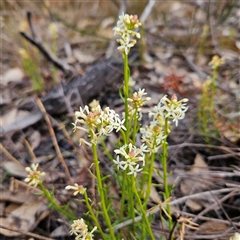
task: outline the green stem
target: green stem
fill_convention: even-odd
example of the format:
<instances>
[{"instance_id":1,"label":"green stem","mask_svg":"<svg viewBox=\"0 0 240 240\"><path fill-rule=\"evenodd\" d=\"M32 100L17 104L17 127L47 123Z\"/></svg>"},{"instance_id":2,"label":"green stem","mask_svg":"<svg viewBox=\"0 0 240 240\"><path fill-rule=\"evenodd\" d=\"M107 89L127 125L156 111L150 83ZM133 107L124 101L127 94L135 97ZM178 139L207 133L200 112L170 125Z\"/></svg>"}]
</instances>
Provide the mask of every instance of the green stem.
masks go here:
<instances>
[{"instance_id":1,"label":"green stem","mask_svg":"<svg viewBox=\"0 0 240 240\"><path fill-rule=\"evenodd\" d=\"M112 240L116 239L115 238L114 232L112 226L108 213L106 206L104 192L102 184L102 181L100 171L98 158L96 145L94 144L92 144L92 148L94 160L94 162L96 173L98 192L99 193L101 202L100 203L103 211L103 215L107 225L109 229L110 235Z\"/></svg>"},{"instance_id":2,"label":"green stem","mask_svg":"<svg viewBox=\"0 0 240 240\"><path fill-rule=\"evenodd\" d=\"M126 179L130 180L128 182L128 200L129 198L128 205L128 209L129 215L130 215L133 222L132 227L133 225L132 231L135 232L134 229L134 221L135 217L134 206L135 205L134 202L134 197L132 189L132 185L135 184L135 180L133 175L132 175Z\"/></svg>"},{"instance_id":3,"label":"green stem","mask_svg":"<svg viewBox=\"0 0 240 240\"><path fill-rule=\"evenodd\" d=\"M210 102L210 111L212 114L213 110L213 100L215 93L216 87L217 83L216 85L217 76L217 72L218 68L216 66L213 71L212 82L211 87Z\"/></svg>"},{"instance_id":4,"label":"green stem","mask_svg":"<svg viewBox=\"0 0 240 240\"><path fill-rule=\"evenodd\" d=\"M84 196L86 205L87 205L89 212L99 231L103 238L104 240L104 236L105 236L99 223L99 221L95 215L92 208L91 204L89 202L88 196L86 191L85 190Z\"/></svg>"},{"instance_id":5,"label":"green stem","mask_svg":"<svg viewBox=\"0 0 240 240\"><path fill-rule=\"evenodd\" d=\"M50 203L51 207L53 208L62 214L66 217L70 219L72 221L77 219L74 215L66 211L60 206L56 203L54 198L50 193L44 186L41 181L40 183L39 181L38 185L42 191L43 193Z\"/></svg>"},{"instance_id":6,"label":"green stem","mask_svg":"<svg viewBox=\"0 0 240 240\"><path fill-rule=\"evenodd\" d=\"M164 136L166 136L163 141L162 146L162 158L163 176L164 185L165 195L165 199L164 200L168 199L170 196L168 181L167 161L168 153L168 145L167 141L168 131L168 118L165 119L164 132ZM171 210L170 205L171 204L167 203L167 211L170 216L171 216ZM173 229L172 228L172 219L168 219L169 223L169 230Z\"/></svg>"},{"instance_id":7,"label":"green stem","mask_svg":"<svg viewBox=\"0 0 240 240\"><path fill-rule=\"evenodd\" d=\"M135 110L133 118L134 119L133 132L132 138L133 144L134 146L136 142L137 130L138 123L137 114L137 110Z\"/></svg>"},{"instance_id":8,"label":"green stem","mask_svg":"<svg viewBox=\"0 0 240 240\"><path fill-rule=\"evenodd\" d=\"M154 163L155 155L153 152L150 157L150 165L148 171L148 181L146 193L145 200L146 207L147 206L148 198L149 198L152 184L152 176Z\"/></svg>"},{"instance_id":9,"label":"green stem","mask_svg":"<svg viewBox=\"0 0 240 240\"><path fill-rule=\"evenodd\" d=\"M125 113L125 119L126 135L126 142L124 143L127 143L129 138L129 130L130 132L129 126L128 115L129 117L128 108L128 103L127 99L129 94L129 75L128 58L128 54L127 56L124 52L124 97Z\"/></svg>"},{"instance_id":10,"label":"green stem","mask_svg":"<svg viewBox=\"0 0 240 240\"><path fill-rule=\"evenodd\" d=\"M132 186L133 190L133 192L134 192L137 199L138 204L142 213L142 217L146 225L147 230L152 240L155 240L155 238L152 231L150 224L150 223L147 217L146 212L143 206L140 198L137 191L135 183L135 181ZM145 224L144 227L145 229ZM145 237L144 239L146 239Z\"/></svg>"},{"instance_id":11,"label":"green stem","mask_svg":"<svg viewBox=\"0 0 240 240\"><path fill-rule=\"evenodd\" d=\"M125 200L126 184L127 175L126 177L126 171L123 171L123 177L121 189L121 198L120 205L121 203L120 216L120 220L122 220L124 215L125 205Z\"/></svg>"}]
</instances>

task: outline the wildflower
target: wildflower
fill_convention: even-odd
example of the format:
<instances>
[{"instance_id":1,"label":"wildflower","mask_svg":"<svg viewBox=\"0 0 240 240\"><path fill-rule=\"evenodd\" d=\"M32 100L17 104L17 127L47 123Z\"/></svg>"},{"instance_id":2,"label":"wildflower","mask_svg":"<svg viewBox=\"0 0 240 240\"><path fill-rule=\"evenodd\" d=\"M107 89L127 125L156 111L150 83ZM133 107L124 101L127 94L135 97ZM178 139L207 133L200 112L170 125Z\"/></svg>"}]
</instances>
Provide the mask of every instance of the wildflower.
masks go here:
<instances>
[{"instance_id":1,"label":"wildflower","mask_svg":"<svg viewBox=\"0 0 240 240\"><path fill-rule=\"evenodd\" d=\"M185 117L185 113L188 109L187 105L186 107L186 102L188 102L188 99L185 98L179 101L177 101L177 98L175 94L174 94L170 100L165 96L163 97L161 101L163 104L162 110L165 112L164 117L166 118L173 119L173 122L176 122L176 127L178 124L178 120L182 119Z\"/></svg>"},{"instance_id":2,"label":"wildflower","mask_svg":"<svg viewBox=\"0 0 240 240\"><path fill-rule=\"evenodd\" d=\"M75 196L78 194L84 194L86 191L86 187L85 189L82 185L78 185L76 182L74 185L74 186L69 185L64 188L68 190L72 190L76 191L72 194Z\"/></svg>"},{"instance_id":3,"label":"wildflower","mask_svg":"<svg viewBox=\"0 0 240 240\"><path fill-rule=\"evenodd\" d=\"M50 27L48 27L51 34L55 39L56 37L56 35L58 31L58 27L56 23L52 22L49 26Z\"/></svg>"},{"instance_id":4,"label":"wildflower","mask_svg":"<svg viewBox=\"0 0 240 240\"><path fill-rule=\"evenodd\" d=\"M84 139L85 138L80 138L79 141L79 145L81 146L84 145L82 146L87 145L89 145L87 146L92 147L92 144Z\"/></svg>"},{"instance_id":5,"label":"wildflower","mask_svg":"<svg viewBox=\"0 0 240 240\"><path fill-rule=\"evenodd\" d=\"M233 237L232 235L230 238L230 240L240 240L240 234L236 232Z\"/></svg>"},{"instance_id":6,"label":"wildflower","mask_svg":"<svg viewBox=\"0 0 240 240\"><path fill-rule=\"evenodd\" d=\"M130 48L134 46L136 44L136 40L134 39L130 39L130 37L129 36L125 36L125 37L121 39L117 39L117 42L121 45L117 48L121 53L125 53L127 56L130 51Z\"/></svg>"},{"instance_id":7,"label":"wildflower","mask_svg":"<svg viewBox=\"0 0 240 240\"><path fill-rule=\"evenodd\" d=\"M162 140L167 137L165 136L164 135L163 126L163 122L161 125L161 122L154 120L150 122L150 125L148 125L142 128L140 128L140 132L142 135L142 143L143 141L146 145L148 149L151 153L156 153L161 146Z\"/></svg>"},{"instance_id":8,"label":"wildflower","mask_svg":"<svg viewBox=\"0 0 240 240\"><path fill-rule=\"evenodd\" d=\"M125 119L120 120L119 118L114 119L116 120L114 124L114 128L116 129L116 132L120 131L121 129L126 130L125 126L124 125Z\"/></svg>"},{"instance_id":9,"label":"wildflower","mask_svg":"<svg viewBox=\"0 0 240 240\"><path fill-rule=\"evenodd\" d=\"M145 102L151 100L151 98L149 97L144 98L143 96L147 95L147 92L146 94L145 89L139 89L139 91L138 92L134 92L132 98L128 98L127 100L133 107L135 109L139 111L141 110L141 108Z\"/></svg>"},{"instance_id":10,"label":"wildflower","mask_svg":"<svg viewBox=\"0 0 240 240\"><path fill-rule=\"evenodd\" d=\"M114 130L117 132L121 130L121 129L126 130L124 123L125 119L121 119L117 113L113 110L108 107L107 107L103 110L97 101L93 101L90 105L90 110L88 106L86 106L83 108L80 107L80 110L75 112L76 121L73 123L75 132L77 128L78 129L84 131L88 133L91 139L90 143L87 141L81 138L80 141L80 145L82 144L86 144L90 146L92 145L90 144L97 144L98 141L101 136L107 136Z\"/></svg>"},{"instance_id":11,"label":"wildflower","mask_svg":"<svg viewBox=\"0 0 240 240\"><path fill-rule=\"evenodd\" d=\"M81 218L82 219L74 220L71 226L70 235L75 234L76 236L75 240L93 240L93 232L98 228L96 227L95 226L91 232L88 232L88 227L85 223L83 219Z\"/></svg>"},{"instance_id":12,"label":"wildflower","mask_svg":"<svg viewBox=\"0 0 240 240\"><path fill-rule=\"evenodd\" d=\"M133 174L135 178L137 175L137 173L141 171L142 169L141 167L139 170L139 164L136 164L136 166L134 168L133 165L129 165L129 169L130 171L126 174L131 175Z\"/></svg>"},{"instance_id":13,"label":"wildflower","mask_svg":"<svg viewBox=\"0 0 240 240\"><path fill-rule=\"evenodd\" d=\"M22 58L23 59L29 59L30 58L28 53L27 52L24 48L19 48L18 52L19 54Z\"/></svg>"},{"instance_id":14,"label":"wildflower","mask_svg":"<svg viewBox=\"0 0 240 240\"><path fill-rule=\"evenodd\" d=\"M117 156L116 160L114 159L113 161L117 166L118 171L121 167L122 168L124 161L120 161L119 158L119 156Z\"/></svg>"},{"instance_id":15,"label":"wildflower","mask_svg":"<svg viewBox=\"0 0 240 240\"><path fill-rule=\"evenodd\" d=\"M153 116L156 120L157 119L162 116L163 120L167 118L170 120L173 120L173 122L176 122L176 127L178 124L178 120L180 120L184 118L185 117L185 113L188 109L187 105L186 107L186 102L188 102L188 100L189 99L185 98L179 101L177 101L177 98L175 94L174 94L171 99L168 99L166 95L161 99L158 105L154 108L152 112L149 113L149 116Z\"/></svg>"},{"instance_id":16,"label":"wildflower","mask_svg":"<svg viewBox=\"0 0 240 240\"><path fill-rule=\"evenodd\" d=\"M164 133L164 128L166 119L171 120L176 123L176 127L178 124L179 119L183 119L188 108L185 103L189 100L185 98L179 101L177 99L176 95L173 95L171 99L168 99L166 95L160 100L160 101L157 106L154 107L149 113L149 117L152 117L153 119L150 123L150 125L148 125L142 128L140 128L140 131L142 135L142 140L146 145L151 153L156 153L161 146L163 140L167 137ZM168 131L167 133L171 132L170 131L170 125Z\"/></svg>"},{"instance_id":17,"label":"wildflower","mask_svg":"<svg viewBox=\"0 0 240 240\"><path fill-rule=\"evenodd\" d=\"M138 148L134 146L130 143L131 144L126 144L119 148L113 151L117 154L117 159L112 161L117 165L118 170L119 169L126 170L126 169L131 171L128 172L128 176L129 175L133 174L136 178L137 173L141 171L142 169L138 168L141 166L137 163L140 162L142 162L143 167L145 164L145 153L143 152L147 152L146 146L144 144L139 148ZM125 160L120 161L119 159L119 155L122 155L124 159Z\"/></svg>"},{"instance_id":18,"label":"wildflower","mask_svg":"<svg viewBox=\"0 0 240 240\"><path fill-rule=\"evenodd\" d=\"M135 118L139 120L139 122L142 118L142 116L141 107L143 106L145 102L150 100L152 98L148 97L145 97L143 96L148 94L145 91L145 89L139 89L139 91L138 92L134 92L131 98L127 98L128 103L128 107L129 119Z\"/></svg>"},{"instance_id":19,"label":"wildflower","mask_svg":"<svg viewBox=\"0 0 240 240\"><path fill-rule=\"evenodd\" d=\"M120 45L118 48L118 50L122 53L126 55L128 55L129 52L131 47L132 47L136 44L136 40L133 37L140 38L140 34L133 29L135 29L142 25L141 24L138 19L137 15L131 15L125 14L123 13L119 18L118 23L117 21L117 26L113 28L114 31L114 35L119 35L122 37L119 39L117 39L117 41Z\"/></svg>"},{"instance_id":20,"label":"wildflower","mask_svg":"<svg viewBox=\"0 0 240 240\"><path fill-rule=\"evenodd\" d=\"M213 69L215 69L219 67L221 65L225 63L225 59L224 58L220 58L218 57L220 56L214 55L212 59L209 63L210 67L211 65Z\"/></svg>"},{"instance_id":21,"label":"wildflower","mask_svg":"<svg viewBox=\"0 0 240 240\"><path fill-rule=\"evenodd\" d=\"M38 171L37 169L39 164L31 164L31 167L26 167L25 169L28 173L27 177L24 181L28 183L29 185L33 185L35 187L38 185L41 180L41 177L45 176L45 172Z\"/></svg>"}]
</instances>

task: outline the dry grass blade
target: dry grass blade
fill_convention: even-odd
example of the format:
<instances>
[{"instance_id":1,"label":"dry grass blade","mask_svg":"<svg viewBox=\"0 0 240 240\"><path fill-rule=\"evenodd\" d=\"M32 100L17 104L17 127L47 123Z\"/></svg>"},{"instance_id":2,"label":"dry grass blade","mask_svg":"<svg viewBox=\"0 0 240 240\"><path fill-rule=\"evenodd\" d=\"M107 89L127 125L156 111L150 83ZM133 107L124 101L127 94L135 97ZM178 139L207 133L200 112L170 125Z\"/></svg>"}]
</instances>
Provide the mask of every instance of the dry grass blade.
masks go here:
<instances>
[{"instance_id":1,"label":"dry grass blade","mask_svg":"<svg viewBox=\"0 0 240 240\"><path fill-rule=\"evenodd\" d=\"M74 184L74 183L71 176L65 161L63 157L57 141L57 139L55 135L54 131L52 127L50 119L40 99L37 99L37 103L40 109L44 115L45 120L48 126L49 132L51 136L56 152L60 162L61 162L62 165L70 183Z\"/></svg>"}]
</instances>

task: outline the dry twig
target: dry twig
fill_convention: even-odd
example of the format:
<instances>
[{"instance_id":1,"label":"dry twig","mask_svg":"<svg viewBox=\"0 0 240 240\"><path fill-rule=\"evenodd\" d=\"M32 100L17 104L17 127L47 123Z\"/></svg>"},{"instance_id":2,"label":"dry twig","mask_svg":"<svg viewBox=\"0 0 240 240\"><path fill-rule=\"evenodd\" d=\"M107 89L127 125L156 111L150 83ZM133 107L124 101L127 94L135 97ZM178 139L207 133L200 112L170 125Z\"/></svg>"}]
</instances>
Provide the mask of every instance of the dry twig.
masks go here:
<instances>
[{"instance_id":1,"label":"dry twig","mask_svg":"<svg viewBox=\"0 0 240 240\"><path fill-rule=\"evenodd\" d=\"M31 37L27 34L24 32L20 32L21 35L27 40L39 49L40 52L51 62L58 68L65 72L75 74L76 72L76 70L66 62L62 60L57 58L57 57L44 47L40 39L37 35L31 20L31 12L27 12L27 17L28 21L31 31Z\"/></svg>"},{"instance_id":2,"label":"dry twig","mask_svg":"<svg viewBox=\"0 0 240 240\"><path fill-rule=\"evenodd\" d=\"M73 181L67 166L63 157L57 141L54 131L52 127L50 119L40 99L38 97L37 102L37 103L40 109L44 116L46 122L48 126L49 132L51 136L53 143L54 146L58 157L61 163L68 178L71 183L73 184Z\"/></svg>"}]
</instances>

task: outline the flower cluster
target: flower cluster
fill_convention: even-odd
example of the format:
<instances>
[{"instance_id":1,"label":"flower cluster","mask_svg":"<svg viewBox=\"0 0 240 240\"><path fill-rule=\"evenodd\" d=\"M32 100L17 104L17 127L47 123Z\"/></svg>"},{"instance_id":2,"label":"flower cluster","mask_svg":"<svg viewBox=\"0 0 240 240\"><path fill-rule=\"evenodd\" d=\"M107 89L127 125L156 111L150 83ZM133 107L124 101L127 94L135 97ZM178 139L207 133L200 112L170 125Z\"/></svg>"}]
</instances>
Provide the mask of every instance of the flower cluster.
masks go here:
<instances>
[{"instance_id":1,"label":"flower cluster","mask_svg":"<svg viewBox=\"0 0 240 240\"><path fill-rule=\"evenodd\" d=\"M168 99L166 95L162 98L157 106L155 106L152 112L150 112L149 116L153 116L153 118L158 119L159 117L165 119L171 120L176 123L176 127L178 124L178 120L180 120L184 118L185 117L185 113L188 109L187 105L186 107L186 102L188 102L188 100L187 98L181 99L183 100L178 101L176 95L174 94L171 99Z\"/></svg>"},{"instance_id":2,"label":"flower cluster","mask_svg":"<svg viewBox=\"0 0 240 240\"><path fill-rule=\"evenodd\" d=\"M83 219L81 218L82 219L74 220L71 226L70 235L75 234L76 236L75 240L93 240L93 232L98 228L96 227L95 226L91 232L88 232L88 227L85 223Z\"/></svg>"},{"instance_id":3,"label":"flower cluster","mask_svg":"<svg viewBox=\"0 0 240 240\"><path fill-rule=\"evenodd\" d=\"M233 237L232 235L229 240L240 240L240 234L236 232Z\"/></svg>"},{"instance_id":4,"label":"flower cluster","mask_svg":"<svg viewBox=\"0 0 240 240\"><path fill-rule=\"evenodd\" d=\"M28 183L29 185L33 185L35 188L41 180L41 177L45 176L45 172L42 172L37 170L38 166L38 164L31 164L31 167L26 167L25 169L28 173L27 177L24 181Z\"/></svg>"},{"instance_id":5,"label":"flower cluster","mask_svg":"<svg viewBox=\"0 0 240 240\"><path fill-rule=\"evenodd\" d=\"M145 89L139 89L138 92L134 92L132 98L128 98L127 100L132 107L138 111L141 111L141 108L145 102L151 100L151 98L149 97L142 97L148 94L145 91Z\"/></svg>"},{"instance_id":6,"label":"flower cluster","mask_svg":"<svg viewBox=\"0 0 240 240\"><path fill-rule=\"evenodd\" d=\"M88 105L83 108L80 107L80 111L76 111L75 114L76 120L74 124L74 130L79 129L88 132L91 139L91 143L88 142L81 138L80 140L80 144L85 143L90 146L92 145L90 144L97 144L98 141L101 136L107 136L114 130L117 132L121 130L121 129L126 130L124 124L125 119L121 120L118 114L113 110L112 110L108 107L106 107L103 111L101 108L98 102L94 100L90 106L90 111Z\"/></svg>"},{"instance_id":7,"label":"flower cluster","mask_svg":"<svg viewBox=\"0 0 240 240\"><path fill-rule=\"evenodd\" d=\"M152 153L156 153L161 145L163 139L167 137L165 136L164 135L164 130L163 128L164 124L160 121L154 120L150 122L150 125L146 125L144 128L140 128L140 132L142 135L142 142L144 142L147 146L148 147L150 152Z\"/></svg>"},{"instance_id":8,"label":"flower cluster","mask_svg":"<svg viewBox=\"0 0 240 240\"><path fill-rule=\"evenodd\" d=\"M189 100L185 98L177 102L177 98L175 94L171 99L168 99L166 95L160 100L160 101L157 106L156 105L150 113L149 111L149 117L153 117L153 119L150 123L150 125L144 126L146 127L140 129L140 131L142 135L142 141L146 144L149 149L150 153L155 153L160 147L163 139L167 137L164 133L164 129L165 121L171 121L171 120L176 123L176 127L178 125L178 121L184 118L185 116L185 112L186 112L188 108L185 103ZM170 131L169 128L168 131Z\"/></svg>"},{"instance_id":9,"label":"flower cluster","mask_svg":"<svg viewBox=\"0 0 240 240\"><path fill-rule=\"evenodd\" d=\"M219 67L221 65L225 63L225 59L224 58L220 58L218 57L220 56L214 55L212 59L209 63L210 67L211 65L213 69L215 69Z\"/></svg>"},{"instance_id":10,"label":"flower cluster","mask_svg":"<svg viewBox=\"0 0 240 240\"><path fill-rule=\"evenodd\" d=\"M142 25L141 24L138 19L138 16L136 15L132 15L124 14L124 13L120 16L119 17L119 21L117 22L117 26L113 28L114 32L114 35L119 35L122 37L119 39L117 39L117 41L120 45L118 48L119 51L123 54L129 55L128 54L129 52L131 47L132 47L136 44L136 40L132 38L135 37L140 38L140 34L133 29L135 29Z\"/></svg>"},{"instance_id":11,"label":"flower cluster","mask_svg":"<svg viewBox=\"0 0 240 240\"><path fill-rule=\"evenodd\" d=\"M138 162L142 162L142 166L145 166L145 152L148 152L147 148L148 147L143 144L140 148L138 148L130 143L131 144L126 144L119 148L113 151L117 154L117 159L112 161L117 165L117 169L128 170L128 175L134 175L135 178L137 174L137 173L141 171L142 169L138 163ZM122 156L124 160L120 160L119 154L120 155Z\"/></svg>"},{"instance_id":12,"label":"flower cluster","mask_svg":"<svg viewBox=\"0 0 240 240\"><path fill-rule=\"evenodd\" d=\"M142 110L141 108L147 100L148 101L152 99L149 97L143 97L148 94L145 91L145 89L139 89L138 92L134 92L131 98L127 98L128 104L129 118L132 118L135 113L136 115L135 117L139 120L141 120L142 115L141 110ZM124 116L124 113L123 114Z\"/></svg>"},{"instance_id":13,"label":"flower cluster","mask_svg":"<svg viewBox=\"0 0 240 240\"><path fill-rule=\"evenodd\" d=\"M76 196L78 194L84 194L86 191L86 187L85 189L82 185L78 185L76 182L74 185L74 186L69 185L65 187L65 189L70 190L74 190L74 191L73 195Z\"/></svg>"}]
</instances>

